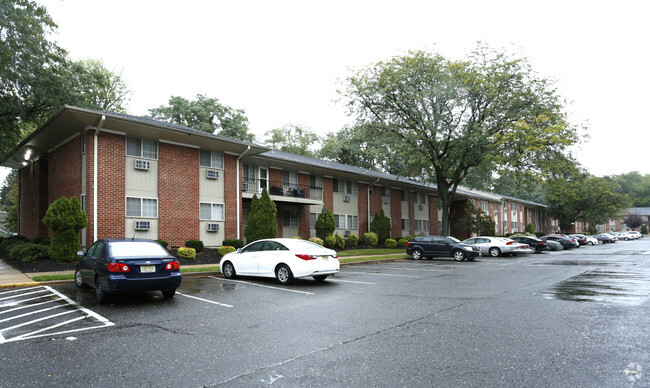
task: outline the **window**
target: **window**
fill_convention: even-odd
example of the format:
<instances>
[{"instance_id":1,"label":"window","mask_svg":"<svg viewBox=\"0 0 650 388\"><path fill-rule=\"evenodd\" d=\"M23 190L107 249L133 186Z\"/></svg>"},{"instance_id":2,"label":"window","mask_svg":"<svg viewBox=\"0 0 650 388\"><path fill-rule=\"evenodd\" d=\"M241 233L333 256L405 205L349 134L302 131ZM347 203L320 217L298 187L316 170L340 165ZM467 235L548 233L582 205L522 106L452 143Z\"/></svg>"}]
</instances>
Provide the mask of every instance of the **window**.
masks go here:
<instances>
[{"instance_id":1,"label":"window","mask_svg":"<svg viewBox=\"0 0 650 388\"><path fill-rule=\"evenodd\" d=\"M212 168L223 169L224 167L224 155L222 152L205 150L200 150L200 158L199 162L200 166Z\"/></svg>"},{"instance_id":2,"label":"window","mask_svg":"<svg viewBox=\"0 0 650 388\"><path fill-rule=\"evenodd\" d=\"M489 203L485 201L481 201L480 204L481 209L484 213L489 214Z\"/></svg>"},{"instance_id":3,"label":"window","mask_svg":"<svg viewBox=\"0 0 650 388\"><path fill-rule=\"evenodd\" d=\"M255 166L251 166L244 164L243 169L243 181L246 182L255 182L256 178L256 168Z\"/></svg>"},{"instance_id":4,"label":"window","mask_svg":"<svg viewBox=\"0 0 650 388\"><path fill-rule=\"evenodd\" d=\"M130 217L157 218L157 199L152 198L126 197L126 216Z\"/></svg>"},{"instance_id":5,"label":"window","mask_svg":"<svg viewBox=\"0 0 650 388\"><path fill-rule=\"evenodd\" d=\"M223 221L224 219L224 204L217 203L213 203L201 202L200 205L200 220Z\"/></svg>"},{"instance_id":6,"label":"window","mask_svg":"<svg viewBox=\"0 0 650 388\"><path fill-rule=\"evenodd\" d=\"M297 188L298 186L298 173L294 171L283 171L283 178L282 176L283 182L282 180L283 185L289 187L293 188Z\"/></svg>"},{"instance_id":7,"label":"window","mask_svg":"<svg viewBox=\"0 0 650 388\"><path fill-rule=\"evenodd\" d=\"M286 227L298 227L298 211L294 209L295 210L284 210L283 213L283 226Z\"/></svg>"},{"instance_id":8,"label":"window","mask_svg":"<svg viewBox=\"0 0 650 388\"><path fill-rule=\"evenodd\" d=\"M406 231L410 230L410 220L408 219L403 219L401 220L402 226L402 230Z\"/></svg>"},{"instance_id":9,"label":"window","mask_svg":"<svg viewBox=\"0 0 650 388\"><path fill-rule=\"evenodd\" d=\"M322 190L323 188L323 180L322 176L320 176L310 175L310 189Z\"/></svg>"},{"instance_id":10,"label":"window","mask_svg":"<svg viewBox=\"0 0 650 388\"><path fill-rule=\"evenodd\" d=\"M337 229L358 229L358 216L352 215L334 214L335 225Z\"/></svg>"},{"instance_id":11,"label":"window","mask_svg":"<svg viewBox=\"0 0 650 388\"><path fill-rule=\"evenodd\" d=\"M143 139L131 137L127 137L127 155L132 156L145 158L152 159L157 159L158 153L158 144L155 140Z\"/></svg>"},{"instance_id":12,"label":"window","mask_svg":"<svg viewBox=\"0 0 650 388\"><path fill-rule=\"evenodd\" d=\"M86 134L82 134L80 137L81 143L81 154L85 154L86 152Z\"/></svg>"},{"instance_id":13,"label":"window","mask_svg":"<svg viewBox=\"0 0 650 388\"><path fill-rule=\"evenodd\" d=\"M357 195L358 191L358 186L356 182L344 181L340 181L337 179L333 179L333 192L336 193L355 195Z\"/></svg>"},{"instance_id":14,"label":"window","mask_svg":"<svg viewBox=\"0 0 650 388\"><path fill-rule=\"evenodd\" d=\"M401 193L401 200L404 201L409 201L409 192L405 190L402 190Z\"/></svg>"},{"instance_id":15,"label":"window","mask_svg":"<svg viewBox=\"0 0 650 388\"><path fill-rule=\"evenodd\" d=\"M426 197L427 199L427 197L426 193L421 192L417 192L419 193L416 193L416 202L422 204L426 204L427 202Z\"/></svg>"},{"instance_id":16,"label":"window","mask_svg":"<svg viewBox=\"0 0 650 388\"><path fill-rule=\"evenodd\" d=\"M315 225L318 217L318 213L310 213L310 228L315 228Z\"/></svg>"},{"instance_id":17,"label":"window","mask_svg":"<svg viewBox=\"0 0 650 388\"><path fill-rule=\"evenodd\" d=\"M86 196L85 194L81 194L80 196L80 200L81 210L86 211Z\"/></svg>"}]
</instances>

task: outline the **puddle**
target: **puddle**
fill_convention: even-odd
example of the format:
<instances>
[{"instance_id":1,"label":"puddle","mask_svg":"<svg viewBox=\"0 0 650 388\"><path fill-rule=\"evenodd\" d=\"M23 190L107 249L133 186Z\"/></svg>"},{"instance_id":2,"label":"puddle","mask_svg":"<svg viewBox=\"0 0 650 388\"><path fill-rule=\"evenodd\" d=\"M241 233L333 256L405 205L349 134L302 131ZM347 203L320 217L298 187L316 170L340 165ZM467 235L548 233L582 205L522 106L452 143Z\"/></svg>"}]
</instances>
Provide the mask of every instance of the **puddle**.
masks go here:
<instances>
[{"instance_id":1,"label":"puddle","mask_svg":"<svg viewBox=\"0 0 650 388\"><path fill-rule=\"evenodd\" d=\"M616 304L637 305L644 302L650 295L650 274L629 269L611 269L607 268L588 271L558 283L549 290L542 293L546 298L583 302L611 303Z\"/></svg>"},{"instance_id":2,"label":"puddle","mask_svg":"<svg viewBox=\"0 0 650 388\"><path fill-rule=\"evenodd\" d=\"M535 265L563 265L586 266L605 266L624 267L628 267L632 264L628 262L612 262L598 261L576 260L558 260L556 261L552 261L537 263L532 264Z\"/></svg>"}]
</instances>

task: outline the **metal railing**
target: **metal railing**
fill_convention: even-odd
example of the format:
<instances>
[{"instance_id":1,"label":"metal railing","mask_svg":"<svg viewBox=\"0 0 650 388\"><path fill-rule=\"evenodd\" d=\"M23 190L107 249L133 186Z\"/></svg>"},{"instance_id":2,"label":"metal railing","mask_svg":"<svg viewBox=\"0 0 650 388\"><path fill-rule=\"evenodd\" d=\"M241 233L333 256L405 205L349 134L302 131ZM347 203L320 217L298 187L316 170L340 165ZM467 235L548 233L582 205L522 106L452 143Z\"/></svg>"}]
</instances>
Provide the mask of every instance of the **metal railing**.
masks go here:
<instances>
[{"instance_id":1,"label":"metal railing","mask_svg":"<svg viewBox=\"0 0 650 388\"><path fill-rule=\"evenodd\" d=\"M323 200L323 192L322 188L313 188L308 185L295 184L287 182L275 181L264 179L254 179L244 178L242 185L242 192L257 194L261 194L263 188L267 189L269 195L277 196L312 199L315 200Z\"/></svg>"}]
</instances>

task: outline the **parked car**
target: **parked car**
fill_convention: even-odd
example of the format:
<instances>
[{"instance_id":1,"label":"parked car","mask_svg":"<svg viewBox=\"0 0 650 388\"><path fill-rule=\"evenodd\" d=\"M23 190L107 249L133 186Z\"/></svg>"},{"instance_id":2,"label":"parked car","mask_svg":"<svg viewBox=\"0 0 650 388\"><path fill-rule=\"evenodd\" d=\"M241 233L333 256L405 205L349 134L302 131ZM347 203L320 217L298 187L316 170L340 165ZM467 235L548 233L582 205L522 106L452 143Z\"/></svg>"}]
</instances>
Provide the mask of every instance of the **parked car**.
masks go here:
<instances>
[{"instance_id":1,"label":"parked car","mask_svg":"<svg viewBox=\"0 0 650 388\"><path fill-rule=\"evenodd\" d=\"M585 236L587 240L587 245L594 245L601 244L601 242L593 236Z\"/></svg>"},{"instance_id":2,"label":"parked car","mask_svg":"<svg viewBox=\"0 0 650 388\"><path fill-rule=\"evenodd\" d=\"M573 243L574 247L579 248L581 245L576 238L565 234L551 234L551 236L556 236L565 238L569 240Z\"/></svg>"},{"instance_id":3,"label":"parked car","mask_svg":"<svg viewBox=\"0 0 650 388\"><path fill-rule=\"evenodd\" d=\"M160 290L165 298L172 298L181 282L180 264L168 251L155 241L143 239L99 239L86 252L78 251L79 259L75 272L75 285L80 288L91 286L95 288L97 303L104 303L110 294L117 293L152 291Z\"/></svg>"},{"instance_id":4,"label":"parked car","mask_svg":"<svg viewBox=\"0 0 650 388\"><path fill-rule=\"evenodd\" d=\"M636 240L638 237L636 235L629 232L613 232L612 234L617 237L618 240L623 240L627 241L632 240Z\"/></svg>"},{"instance_id":5,"label":"parked car","mask_svg":"<svg viewBox=\"0 0 650 388\"><path fill-rule=\"evenodd\" d=\"M544 236L540 237L541 240L546 241L555 241L561 244L562 244L563 248L566 249L572 249L576 247L576 243L572 240L568 238L562 236L554 235L547 235L549 236Z\"/></svg>"},{"instance_id":6,"label":"parked car","mask_svg":"<svg viewBox=\"0 0 650 388\"><path fill-rule=\"evenodd\" d=\"M602 243L615 243L617 240L618 239L614 236L610 234L606 233L604 233L597 235L596 238L602 241L604 242Z\"/></svg>"},{"instance_id":7,"label":"parked car","mask_svg":"<svg viewBox=\"0 0 650 388\"><path fill-rule=\"evenodd\" d=\"M637 237L638 238L642 238L643 236L640 232L636 231L631 231L627 232Z\"/></svg>"},{"instance_id":8,"label":"parked car","mask_svg":"<svg viewBox=\"0 0 650 388\"><path fill-rule=\"evenodd\" d=\"M494 237L482 236L467 239L461 242L464 244L474 245L479 247L482 254L489 255L493 257L496 257L507 254L534 253L534 250L527 244L520 243L508 238L500 237Z\"/></svg>"},{"instance_id":9,"label":"parked car","mask_svg":"<svg viewBox=\"0 0 650 388\"><path fill-rule=\"evenodd\" d=\"M567 236L570 238L573 238L577 240L580 246L587 245L587 238L585 235L577 234L572 234Z\"/></svg>"},{"instance_id":10,"label":"parked car","mask_svg":"<svg viewBox=\"0 0 650 388\"><path fill-rule=\"evenodd\" d=\"M416 236L407 244L406 253L411 256L414 260L418 260L422 258L441 257L452 257L455 261L473 260L481 254L480 250L478 247L460 243L458 240L442 236Z\"/></svg>"},{"instance_id":11,"label":"parked car","mask_svg":"<svg viewBox=\"0 0 650 388\"><path fill-rule=\"evenodd\" d=\"M533 248L536 253L540 253L545 250L548 250L548 244L540 239L536 237L528 236L519 236L515 237L511 237L512 240L522 243L527 244Z\"/></svg>"},{"instance_id":12,"label":"parked car","mask_svg":"<svg viewBox=\"0 0 650 388\"><path fill-rule=\"evenodd\" d=\"M295 278L312 277L317 281L323 281L329 276L338 273L340 269L340 264L335 251L305 240L285 238L275 238L255 241L236 251L223 256L220 262L221 271L226 278L232 279L238 276L275 277L281 284L288 284Z\"/></svg>"},{"instance_id":13,"label":"parked car","mask_svg":"<svg viewBox=\"0 0 650 388\"><path fill-rule=\"evenodd\" d=\"M556 241L551 240L547 240L545 241L546 243L549 251L562 251L564 248L562 244Z\"/></svg>"}]
</instances>

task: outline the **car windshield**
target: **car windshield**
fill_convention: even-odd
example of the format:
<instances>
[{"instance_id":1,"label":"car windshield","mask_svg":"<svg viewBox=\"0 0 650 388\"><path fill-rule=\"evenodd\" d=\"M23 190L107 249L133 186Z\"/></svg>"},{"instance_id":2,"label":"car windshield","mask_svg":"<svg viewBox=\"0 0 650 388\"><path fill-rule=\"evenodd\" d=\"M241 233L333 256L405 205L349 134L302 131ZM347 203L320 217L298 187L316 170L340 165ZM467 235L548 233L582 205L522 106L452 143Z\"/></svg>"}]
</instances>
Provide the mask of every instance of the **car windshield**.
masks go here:
<instances>
[{"instance_id":1,"label":"car windshield","mask_svg":"<svg viewBox=\"0 0 650 388\"><path fill-rule=\"evenodd\" d=\"M123 241L119 242L114 242L110 243L110 256L115 258L138 257L153 257L168 256L168 252L160 245L154 242L142 241Z\"/></svg>"},{"instance_id":2,"label":"car windshield","mask_svg":"<svg viewBox=\"0 0 650 388\"><path fill-rule=\"evenodd\" d=\"M461 241L452 236L447 236L447 240L448 239L455 243L461 243Z\"/></svg>"}]
</instances>

